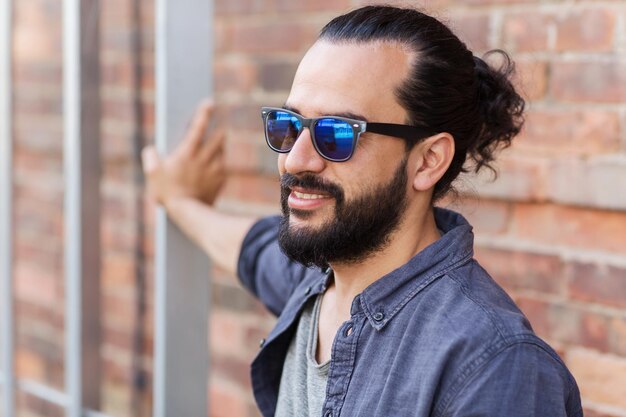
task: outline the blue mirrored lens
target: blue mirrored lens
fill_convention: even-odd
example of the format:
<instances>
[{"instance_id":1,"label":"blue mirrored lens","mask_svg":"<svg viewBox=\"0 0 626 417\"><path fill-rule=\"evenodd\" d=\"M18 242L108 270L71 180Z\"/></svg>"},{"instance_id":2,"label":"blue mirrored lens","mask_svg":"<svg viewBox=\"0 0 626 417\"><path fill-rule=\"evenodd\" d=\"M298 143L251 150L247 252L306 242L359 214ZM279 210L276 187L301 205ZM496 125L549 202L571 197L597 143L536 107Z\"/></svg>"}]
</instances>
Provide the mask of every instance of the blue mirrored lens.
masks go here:
<instances>
[{"instance_id":1,"label":"blue mirrored lens","mask_svg":"<svg viewBox=\"0 0 626 417\"><path fill-rule=\"evenodd\" d=\"M289 151L293 146L302 128L301 124L298 118L287 112L273 111L267 115L266 134L269 146L278 151Z\"/></svg>"},{"instance_id":2,"label":"blue mirrored lens","mask_svg":"<svg viewBox=\"0 0 626 417\"><path fill-rule=\"evenodd\" d=\"M320 152L325 156L331 159L338 160L344 160L349 158L353 149L353 144L354 134L352 126L348 123L344 121L332 118L319 119L315 126L315 138L316 144Z\"/></svg>"}]
</instances>

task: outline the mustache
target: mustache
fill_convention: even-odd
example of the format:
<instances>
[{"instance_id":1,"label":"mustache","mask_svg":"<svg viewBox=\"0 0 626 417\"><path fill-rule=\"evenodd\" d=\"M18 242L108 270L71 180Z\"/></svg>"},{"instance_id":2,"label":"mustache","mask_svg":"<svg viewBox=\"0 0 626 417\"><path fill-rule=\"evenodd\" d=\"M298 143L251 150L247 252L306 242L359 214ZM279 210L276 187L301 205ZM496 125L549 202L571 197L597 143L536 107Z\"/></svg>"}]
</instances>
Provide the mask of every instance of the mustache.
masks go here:
<instances>
[{"instance_id":1,"label":"mustache","mask_svg":"<svg viewBox=\"0 0 626 417\"><path fill-rule=\"evenodd\" d=\"M289 195L289 190L293 187L301 187L327 193L333 196L338 203L344 202L344 193L341 187L312 174L304 174L300 176L296 176L285 172L280 179L280 184L283 195Z\"/></svg>"}]
</instances>

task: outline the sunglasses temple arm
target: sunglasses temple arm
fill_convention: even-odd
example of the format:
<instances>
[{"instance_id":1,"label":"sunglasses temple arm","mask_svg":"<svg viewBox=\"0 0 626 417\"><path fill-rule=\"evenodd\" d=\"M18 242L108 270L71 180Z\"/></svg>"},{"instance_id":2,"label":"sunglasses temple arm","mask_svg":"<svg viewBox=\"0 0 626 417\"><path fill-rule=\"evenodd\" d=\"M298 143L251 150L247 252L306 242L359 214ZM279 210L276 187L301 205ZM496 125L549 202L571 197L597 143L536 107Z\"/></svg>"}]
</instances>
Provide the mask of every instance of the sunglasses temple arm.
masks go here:
<instances>
[{"instance_id":1,"label":"sunglasses temple arm","mask_svg":"<svg viewBox=\"0 0 626 417\"><path fill-rule=\"evenodd\" d=\"M365 131L411 140L420 140L438 133L430 129L407 125L382 123L367 123Z\"/></svg>"}]
</instances>

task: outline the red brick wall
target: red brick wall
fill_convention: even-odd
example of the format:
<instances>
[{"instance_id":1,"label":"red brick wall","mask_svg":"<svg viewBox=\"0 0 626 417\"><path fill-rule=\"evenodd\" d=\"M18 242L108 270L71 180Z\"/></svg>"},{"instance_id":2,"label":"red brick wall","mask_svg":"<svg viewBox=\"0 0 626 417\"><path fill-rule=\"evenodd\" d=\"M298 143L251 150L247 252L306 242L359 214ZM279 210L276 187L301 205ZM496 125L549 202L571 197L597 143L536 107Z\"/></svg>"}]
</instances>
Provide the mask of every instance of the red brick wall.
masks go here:
<instances>
[{"instance_id":1,"label":"red brick wall","mask_svg":"<svg viewBox=\"0 0 626 417\"><path fill-rule=\"evenodd\" d=\"M626 415L626 3L622 1L440 0L421 4L451 25L478 54L492 48L506 48L518 64L518 82L530 104L525 132L500 156L498 181L490 183L487 175L464 177L459 183L462 195L445 203L465 213L475 226L478 258L526 311L538 333L556 347L578 379L588 416L618 417ZM62 321L63 317L62 244L62 122L61 117L60 2L51 0L21 0L16 3L16 275L19 319L18 372L62 388ZM135 182L132 143L136 122L133 116L132 17L130 0L102 1L103 135L103 247L104 409L120 416L148 415L149 387L133 390L131 364L138 359L149 374L151 351L151 230L147 231L144 244L138 244L138 221L152 222L150 205L141 210L141 186ZM295 67L323 24L333 16L361 3L355 0L325 0L313 3L302 0L217 0L216 5L215 92L223 123L230 127L227 154L231 175L219 204L227 210L257 214L277 211L275 155L266 149L259 127L259 106L282 103L287 96ZM211 326L211 415L215 417L256 416L247 369L258 348L258 342L270 329L274 320L225 273L214 271ZM142 124L146 142L153 138L153 2L141 3L144 42L142 94L145 117ZM137 317L135 272L137 251L146 255L149 309L142 336L147 345L142 354L133 353L132 345ZM54 415L54 407L20 396L21 415Z\"/></svg>"}]
</instances>

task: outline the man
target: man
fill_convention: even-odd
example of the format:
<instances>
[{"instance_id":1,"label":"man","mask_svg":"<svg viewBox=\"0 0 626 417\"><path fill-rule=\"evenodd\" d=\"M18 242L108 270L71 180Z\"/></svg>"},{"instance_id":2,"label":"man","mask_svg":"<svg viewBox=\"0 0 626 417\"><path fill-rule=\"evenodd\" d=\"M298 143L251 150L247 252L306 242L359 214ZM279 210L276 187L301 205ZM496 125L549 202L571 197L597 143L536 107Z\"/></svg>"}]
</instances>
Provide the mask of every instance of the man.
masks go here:
<instances>
[{"instance_id":1,"label":"man","mask_svg":"<svg viewBox=\"0 0 626 417\"><path fill-rule=\"evenodd\" d=\"M203 106L180 149L162 162L151 147L143 153L151 193L173 218L217 263L234 273L279 319L252 366L253 389L263 416L416 416L582 416L579 394L575 381L555 352L534 334L522 313L473 258L471 226L458 213L433 207L433 202L448 192L463 166L488 167L497 148L508 145L521 127L524 103L508 80L511 64L503 52L504 65L497 71L475 56L441 22L416 10L370 5L331 20L302 60L284 108L262 108L266 143L278 153L283 215L258 221L226 215L211 207L223 178L220 134L204 144L201 139L212 109Z\"/></svg>"}]
</instances>

